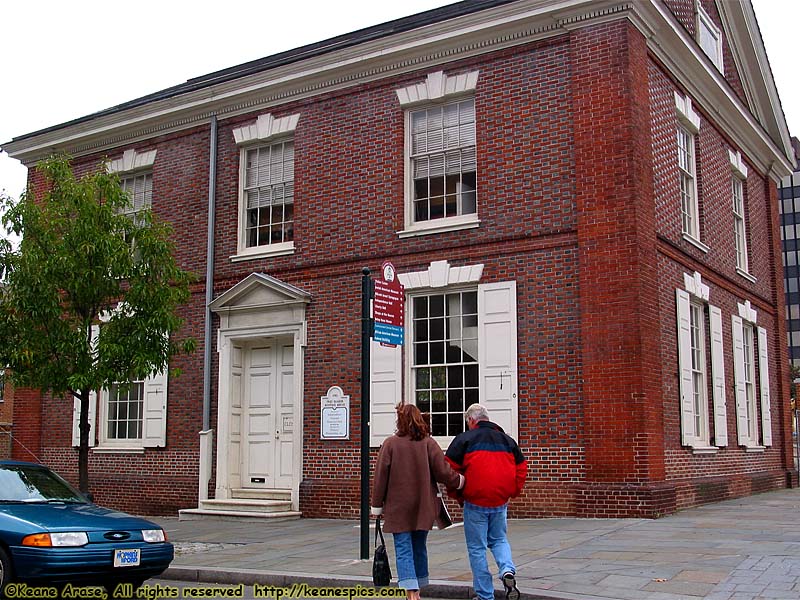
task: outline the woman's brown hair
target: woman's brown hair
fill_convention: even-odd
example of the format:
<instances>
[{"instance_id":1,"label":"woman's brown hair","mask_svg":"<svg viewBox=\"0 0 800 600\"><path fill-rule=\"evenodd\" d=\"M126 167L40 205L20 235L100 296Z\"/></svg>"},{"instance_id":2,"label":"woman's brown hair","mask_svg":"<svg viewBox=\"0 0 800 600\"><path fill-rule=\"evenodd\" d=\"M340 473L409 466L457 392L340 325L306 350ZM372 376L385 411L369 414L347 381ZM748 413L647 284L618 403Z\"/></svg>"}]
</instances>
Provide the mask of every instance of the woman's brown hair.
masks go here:
<instances>
[{"instance_id":1,"label":"woman's brown hair","mask_svg":"<svg viewBox=\"0 0 800 600\"><path fill-rule=\"evenodd\" d=\"M430 435L430 426L425 417L415 405L402 403L396 406L397 414L397 435L402 437L409 436L411 440L418 441Z\"/></svg>"}]
</instances>

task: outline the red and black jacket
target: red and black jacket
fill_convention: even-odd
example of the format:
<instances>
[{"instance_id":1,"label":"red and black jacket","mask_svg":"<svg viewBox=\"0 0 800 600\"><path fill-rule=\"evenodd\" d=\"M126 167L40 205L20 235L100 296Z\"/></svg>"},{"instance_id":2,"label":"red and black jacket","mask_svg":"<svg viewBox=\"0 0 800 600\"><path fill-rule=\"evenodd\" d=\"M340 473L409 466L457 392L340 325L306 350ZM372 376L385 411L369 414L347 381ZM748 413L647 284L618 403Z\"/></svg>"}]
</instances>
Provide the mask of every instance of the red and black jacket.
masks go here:
<instances>
[{"instance_id":1,"label":"red and black jacket","mask_svg":"<svg viewBox=\"0 0 800 600\"><path fill-rule=\"evenodd\" d=\"M475 428L458 435L451 443L446 453L446 458L454 470L464 474L466 481L465 486L459 495L469 503L484 507L497 507L507 503L509 498L518 496L522 491L527 475L527 463L517 443L497 425L488 421L479 421Z\"/></svg>"}]
</instances>

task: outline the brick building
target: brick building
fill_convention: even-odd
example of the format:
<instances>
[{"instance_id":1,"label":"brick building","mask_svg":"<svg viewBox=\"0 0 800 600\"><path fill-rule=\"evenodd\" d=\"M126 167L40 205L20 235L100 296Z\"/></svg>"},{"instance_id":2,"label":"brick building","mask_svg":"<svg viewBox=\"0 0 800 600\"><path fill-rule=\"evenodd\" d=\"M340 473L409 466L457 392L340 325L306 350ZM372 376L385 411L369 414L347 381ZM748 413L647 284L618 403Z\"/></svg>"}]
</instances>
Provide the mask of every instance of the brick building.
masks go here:
<instances>
[{"instance_id":1,"label":"brick building","mask_svg":"<svg viewBox=\"0 0 800 600\"><path fill-rule=\"evenodd\" d=\"M519 442L530 463L530 484L511 508L512 516L658 516L689 506L793 484L777 182L794 167L788 133L750 1L679 0L607 1L469 0L227 69L77 120L16 138L3 148L29 166L56 149L72 153L77 171L94 168L105 156L135 200L174 225L179 264L201 276L184 311L186 335L198 339L198 353L174 360L183 375L138 382L129 394L101 390L93 406L92 482L97 501L141 513L173 513L179 509L262 511L283 497L283 511L318 517L356 516L359 502L361 270L392 262L405 289L405 344L394 348L372 343L371 447L393 431L392 407L401 397L432 413L433 432L444 445L463 428L462 409L478 399ZM74 417L60 402L31 390L16 390L15 436L60 471L75 475ZM321 399L338 389L350 402L345 435L324 436Z\"/></svg>"}]
</instances>

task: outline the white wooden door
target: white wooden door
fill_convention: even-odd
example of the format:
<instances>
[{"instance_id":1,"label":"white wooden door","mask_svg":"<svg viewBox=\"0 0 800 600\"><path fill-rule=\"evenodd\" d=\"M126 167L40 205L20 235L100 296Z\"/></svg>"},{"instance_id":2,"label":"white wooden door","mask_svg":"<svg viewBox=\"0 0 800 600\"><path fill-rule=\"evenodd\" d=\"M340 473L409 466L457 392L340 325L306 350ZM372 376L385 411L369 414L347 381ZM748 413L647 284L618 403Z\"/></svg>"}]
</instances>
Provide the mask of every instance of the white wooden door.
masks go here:
<instances>
[{"instance_id":1,"label":"white wooden door","mask_svg":"<svg viewBox=\"0 0 800 600\"><path fill-rule=\"evenodd\" d=\"M294 345L289 342L283 343L279 342L276 347L276 356L278 367L278 377L276 382L278 387L275 424L276 438L275 455L274 459L275 487L285 489L292 488L293 466L294 457L293 452L295 423L294 422Z\"/></svg>"},{"instance_id":2,"label":"white wooden door","mask_svg":"<svg viewBox=\"0 0 800 600\"><path fill-rule=\"evenodd\" d=\"M245 352L244 384L242 392L242 488L290 488L292 483L292 460L294 399L293 378L293 344L273 340L268 343L250 345Z\"/></svg>"}]
</instances>

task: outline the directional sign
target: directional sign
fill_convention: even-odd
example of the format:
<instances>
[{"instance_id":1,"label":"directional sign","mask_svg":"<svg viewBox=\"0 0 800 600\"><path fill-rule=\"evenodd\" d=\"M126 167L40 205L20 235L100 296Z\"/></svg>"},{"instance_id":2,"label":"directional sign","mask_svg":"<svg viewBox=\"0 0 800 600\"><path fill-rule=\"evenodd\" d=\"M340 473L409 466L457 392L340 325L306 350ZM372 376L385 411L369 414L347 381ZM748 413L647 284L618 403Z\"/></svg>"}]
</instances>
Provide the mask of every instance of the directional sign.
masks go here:
<instances>
[{"instance_id":1,"label":"directional sign","mask_svg":"<svg viewBox=\"0 0 800 600\"><path fill-rule=\"evenodd\" d=\"M387 344L403 345L404 337L404 309L405 305L404 288L397 278L394 266L388 262L383 265L384 280L374 280L373 310L374 328L373 340Z\"/></svg>"},{"instance_id":2,"label":"directional sign","mask_svg":"<svg viewBox=\"0 0 800 600\"><path fill-rule=\"evenodd\" d=\"M403 287L399 282L391 283L375 280L374 288L373 316L376 322L384 323L403 327L404 323L404 291Z\"/></svg>"},{"instance_id":3,"label":"directional sign","mask_svg":"<svg viewBox=\"0 0 800 600\"><path fill-rule=\"evenodd\" d=\"M384 344L395 345L402 345L404 341L404 328L400 326L376 322L374 324L374 328L373 339Z\"/></svg>"}]
</instances>

